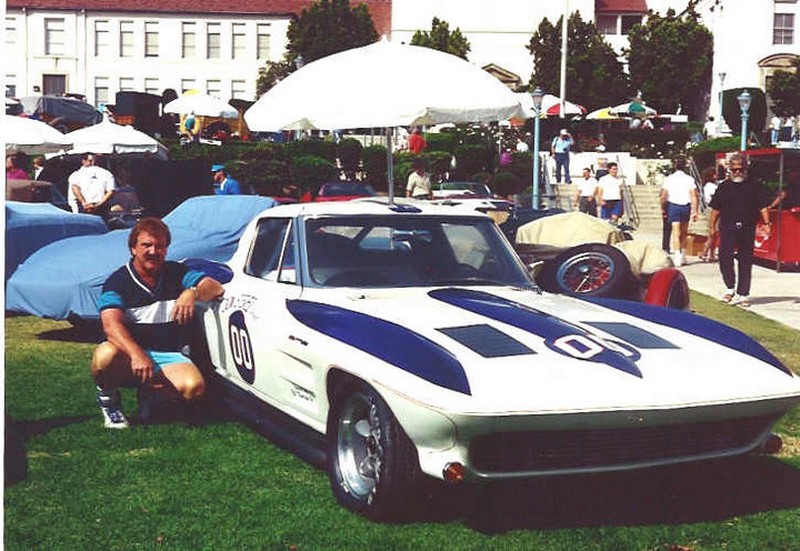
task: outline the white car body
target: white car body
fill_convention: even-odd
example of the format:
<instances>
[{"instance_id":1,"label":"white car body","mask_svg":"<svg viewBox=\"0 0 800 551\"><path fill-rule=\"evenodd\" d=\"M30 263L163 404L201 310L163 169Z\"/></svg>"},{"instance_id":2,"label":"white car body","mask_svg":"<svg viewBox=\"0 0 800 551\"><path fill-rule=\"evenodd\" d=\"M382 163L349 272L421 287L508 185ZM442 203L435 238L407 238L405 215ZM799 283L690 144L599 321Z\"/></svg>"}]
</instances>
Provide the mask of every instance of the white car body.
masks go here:
<instances>
[{"instance_id":1,"label":"white car body","mask_svg":"<svg viewBox=\"0 0 800 551\"><path fill-rule=\"evenodd\" d=\"M234 272L221 301L209 306L202 318L213 370L225 381L323 435L327 428L334 383L346 377L361 381L379 393L412 443L422 472L440 480L449 464L462 464L468 479L497 479L630 469L742 454L758 446L768 435L774 423L800 400L800 380L758 344L733 329L688 313L623 301L583 300L538 291L532 284L497 285L468 279L435 285L381 284L330 286L313 277L306 241L325 231L329 220L424 219L485 224L497 233L497 256L507 255L526 278L525 269L489 218L479 213L455 213L451 208L408 201L395 210L377 200L343 203L286 205L267 210L249 224L229 265ZM279 269L252 276L251 261L264 250L255 243L260 227L285 224L293 229L276 248L284 255ZM499 262L478 244L463 242L456 256L468 263L479 256L493 270ZM391 237L390 248L421 247L430 236L421 229L415 237L398 229L402 243ZM377 246L370 253L406 254Z\"/></svg>"}]
</instances>

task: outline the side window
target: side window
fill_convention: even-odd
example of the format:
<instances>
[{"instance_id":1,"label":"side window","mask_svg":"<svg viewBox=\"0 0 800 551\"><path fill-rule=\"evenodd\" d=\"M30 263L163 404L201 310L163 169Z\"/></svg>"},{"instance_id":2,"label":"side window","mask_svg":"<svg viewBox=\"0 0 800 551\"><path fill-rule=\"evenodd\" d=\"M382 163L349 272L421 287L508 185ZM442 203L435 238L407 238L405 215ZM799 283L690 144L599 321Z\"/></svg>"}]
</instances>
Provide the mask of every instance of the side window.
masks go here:
<instances>
[{"instance_id":1,"label":"side window","mask_svg":"<svg viewBox=\"0 0 800 551\"><path fill-rule=\"evenodd\" d=\"M245 269L245 273L270 281L277 281L281 255L286 242L286 238L290 225L290 219L264 219L259 221L255 239Z\"/></svg>"},{"instance_id":2,"label":"side window","mask_svg":"<svg viewBox=\"0 0 800 551\"><path fill-rule=\"evenodd\" d=\"M491 251L485 237L478 227L467 225L443 224L442 228L455 256L456 263L471 266L476 269L481 269L486 261L487 257Z\"/></svg>"}]
</instances>

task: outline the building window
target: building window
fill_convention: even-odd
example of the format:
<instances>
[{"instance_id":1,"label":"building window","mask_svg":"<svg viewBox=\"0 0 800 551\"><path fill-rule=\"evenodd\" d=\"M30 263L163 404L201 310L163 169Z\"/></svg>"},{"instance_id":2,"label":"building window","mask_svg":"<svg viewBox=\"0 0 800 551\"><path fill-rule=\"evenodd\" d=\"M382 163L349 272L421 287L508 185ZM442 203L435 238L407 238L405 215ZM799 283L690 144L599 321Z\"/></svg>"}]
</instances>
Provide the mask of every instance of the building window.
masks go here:
<instances>
[{"instance_id":1,"label":"building window","mask_svg":"<svg viewBox=\"0 0 800 551\"><path fill-rule=\"evenodd\" d=\"M182 79L181 82L181 89L182 93L184 93L190 90L196 89L196 81L193 79Z\"/></svg>"},{"instance_id":2,"label":"building window","mask_svg":"<svg viewBox=\"0 0 800 551\"><path fill-rule=\"evenodd\" d=\"M10 83L16 80L16 75L6 75L5 80L6 81L5 88L5 97L16 97L16 84Z\"/></svg>"},{"instance_id":3,"label":"building window","mask_svg":"<svg viewBox=\"0 0 800 551\"><path fill-rule=\"evenodd\" d=\"M42 74L43 92L44 95L63 95L66 91L66 75L50 74Z\"/></svg>"},{"instance_id":4,"label":"building window","mask_svg":"<svg viewBox=\"0 0 800 551\"><path fill-rule=\"evenodd\" d=\"M159 43L158 22L145 22L145 57L158 57L159 53Z\"/></svg>"},{"instance_id":5,"label":"building window","mask_svg":"<svg viewBox=\"0 0 800 551\"><path fill-rule=\"evenodd\" d=\"M134 79L131 77L120 77L119 82L119 91L135 91L134 83Z\"/></svg>"},{"instance_id":6,"label":"building window","mask_svg":"<svg viewBox=\"0 0 800 551\"><path fill-rule=\"evenodd\" d=\"M149 94L159 95L159 78L144 78L144 91Z\"/></svg>"},{"instance_id":7,"label":"building window","mask_svg":"<svg viewBox=\"0 0 800 551\"><path fill-rule=\"evenodd\" d=\"M196 23L183 22L182 25L182 58L192 58L196 57Z\"/></svg>"},{"instance_id":8,"label":"building window","mask_svg":"<svg viewBox=\"0 0 800 551\"><path fill-rule=\"evenodd\" d=\"M621 21L621 34L625 35L629 34L633 27L638 24L642 24L642 15L624 15L620 17Z\"/></svg>"},{"instance_id":9,"label":"building window","mask_svg":"<svg viewBox=\"0 0 800 551\"><path fill-rule=\"evenodd\" d=\"M613 35L617 34L617 21L618 19L616 15L598 15L596 25L598 30L601 34L608 35Z\"/></svg>"},{"instance_id":10,"label":"building window","mask_svg":"<svg viewBox=\"0 0 800 551\"><path fill-rule=\"evenodd\" d=\"M119 39L120 53L120 57L133 57L134 53L134 25L132 21L122 21L120 24L120 34Z\"/></svg>"},{"instance_id":11,"label":"building window","mask_svg":"<svg viewBox=\"0 0 800 551\"><path fill-rule=\"evenodd\" d=\"M271 40L270 29L270 24L257 24L257 59L262 60L270 59L270 44Z\"/></svg>"},{"instance_id":12,"label":"building window","mask_svg":"<svg viewBox=\"0 0 800 551\"><path fill-rule=\"evenodd\" d=\"M221 80L207 80L206 85L206 92L207 94L221 99Z\"/></svg>"},{"instance_id":13,"label":"building window","mask_svg":"<svg viewBox=\"0 0 800 551\"><path fill-rule=\"evenodd\" d=\"M5 42L6 44L13 45L17 43L17 22L16 18L10 17L5 17L5 33L6 31Z\"/></svg>"},{"instance_id":14,"label":"building window","mask_svg":"<svg viewBox=\"0 0 800 551\"><path fill-rule=\"evenodd\" d=\"M246 54L246 26L242 23L234 23L232 26L232 59L243 59Z\"/></svg>"},{"instance_id":15,"label":"building window","mask_svg":"<svg viewBox=\"0 0 800 551\"><path fill-rule=\"evenodd\" d=\"M247 99L246 90L246 82L243 80L232 80L231 85L231 99L240 99L244 100Z\"/></svg>"},{"instance_id":16,"label":"building window","mask_svg":"<svg viewBox=\"0 0 800 551\"><path fill-rule=\"evenodd\" d=\"M773 44L780 45L790 45L794 43L793 39L794 23L794 14L778 14L774 14Z\"/></svg>"},{"instance_id":17,"label":"building window","mask_svg":"<svg viewBox=\"0 0 800 551\"><path fill-rule=\"evenodd\" d=\"M221 24L217 23L207 23L207 59L219 59L221 56Z\"/></svg>"},{"instance_id":18,"label":"building window","mask_svg":"<svg viewBox=\"0 0 800 551\"><path fill-rule=\"evenodd\" d=\"M44 22L45 28L45 55L62 56L65 54L65 20L62 18L45 18Z\"/></svg>"},{"instance_id":19,"label":"building window","mask_svg":"<svg viewBox=\"0 0 800 551\"><path fill-rule=\"evenodd\" d=\"M94 55L97 57L107 57L111 55L110 32L110 21L96 21L94 28Z\"/></svg>"},{"instance_id":20,"label":"building window","mask_svg":"<svg viewBox=\"0 0 800 551\"><path fill-rule=\"evenodd\" d=\"M95 105L98 106L109 102L109 82L108 78L104 77L96 77L95 80L94 87Z\"/></svg>"}]
</instances>

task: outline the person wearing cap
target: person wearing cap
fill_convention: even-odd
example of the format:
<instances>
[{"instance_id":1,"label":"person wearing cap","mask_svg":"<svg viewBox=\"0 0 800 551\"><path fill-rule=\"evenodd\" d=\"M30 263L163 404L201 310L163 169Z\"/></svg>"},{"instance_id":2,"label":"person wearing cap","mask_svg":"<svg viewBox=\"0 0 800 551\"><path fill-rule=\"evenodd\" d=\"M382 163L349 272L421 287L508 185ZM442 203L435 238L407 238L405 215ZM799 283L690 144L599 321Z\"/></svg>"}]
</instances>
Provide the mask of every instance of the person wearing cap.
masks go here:
<instances>
[{"instance_id":1,"label":"person wearing cap","mask_svg":"<svg viewBox=\"0 0 800 551\"><path fill-rule=\"evenodd\" d=\"M239 182L229 176L224 165L220 164L215 164L210 168L213 175L215 192L216 195L237 195L241 194Z\"/></svg>"},{"instance_id":2,"label":"person wearing cap","mask_svg":"<svg viewBox=\"0 0 800 551\"><path fill-rule=\"evenodd\" d=\"M572 183L569 168L569 156L573 143L572 138L566 129L561 129L559 135L554 138L551 144L551 153L554 157L556 162L556 182L561 184L561 173L563 168L565 180L566 183Z\"/></svg>"}]
</instances>

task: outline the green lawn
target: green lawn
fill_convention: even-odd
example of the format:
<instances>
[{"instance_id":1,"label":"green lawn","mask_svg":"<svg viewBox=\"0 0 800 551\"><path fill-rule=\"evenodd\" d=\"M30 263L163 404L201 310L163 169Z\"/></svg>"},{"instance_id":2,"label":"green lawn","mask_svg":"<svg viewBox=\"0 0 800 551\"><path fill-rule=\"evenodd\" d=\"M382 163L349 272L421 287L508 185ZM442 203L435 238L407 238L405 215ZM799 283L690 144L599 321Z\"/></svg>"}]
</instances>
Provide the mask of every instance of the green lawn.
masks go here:
<instances>
[{"instance_id":1,"label":"green lawn","mask_svg":"<svg viewBox=\"0 0 800 551\"><path fill-rule=\"evenodd\" d=\"M6 318L6 409L25 436L29 471L26 480L4 490L5 550L182 549L237 550L262 549L434 549L617 550L800 549L800 410L793 411L779 426L787 447L778 458L753 456L740 460L632 473L497 485L450 500L415 524L377 525L342 509L334 501L324 473L300 461L235 421L221 421L194 428L181 423L135 427L126 431L109 431L102 428L87 367L93 345L66 324L27 317ZM705 315L722 320L752 334L795 370L800 372L800 332L693 293L693 307ZM127 412L135 411L134 395L124 394Z\"/></svg>"}]
</instances>

